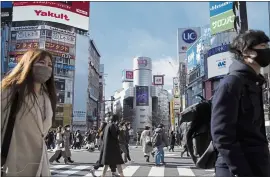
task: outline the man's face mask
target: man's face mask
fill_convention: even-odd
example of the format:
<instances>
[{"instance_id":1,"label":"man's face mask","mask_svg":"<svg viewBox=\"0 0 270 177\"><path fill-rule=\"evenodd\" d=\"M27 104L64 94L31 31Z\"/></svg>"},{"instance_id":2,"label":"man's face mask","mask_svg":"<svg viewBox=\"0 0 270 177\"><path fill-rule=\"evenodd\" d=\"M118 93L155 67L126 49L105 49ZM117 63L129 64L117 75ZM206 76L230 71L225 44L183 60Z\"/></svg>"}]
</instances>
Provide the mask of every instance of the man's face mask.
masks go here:
<instances>
[{"instance_id":1,"label":"man's face mask","mask_svg":"<svg viewBox=\"0 0 270 177\"><path fill-rule=\"evenodd\" d=\"M261 67L265 67L269 65L270 63L270 49L268 48L264 48L266 49L251 49L254 50L257 54L257 55L254 59Z\"/></svg>"}]
</instances>

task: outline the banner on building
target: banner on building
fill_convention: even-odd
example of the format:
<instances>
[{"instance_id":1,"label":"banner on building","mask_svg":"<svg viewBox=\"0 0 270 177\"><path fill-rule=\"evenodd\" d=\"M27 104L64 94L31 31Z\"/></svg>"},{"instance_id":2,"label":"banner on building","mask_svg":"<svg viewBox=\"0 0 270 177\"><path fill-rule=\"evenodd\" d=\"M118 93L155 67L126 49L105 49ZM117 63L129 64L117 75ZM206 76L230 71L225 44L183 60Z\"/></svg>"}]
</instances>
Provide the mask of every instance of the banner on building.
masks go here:
<instances>
[{"instance_id":1,"label":"banner on building","mask_svg":"<svg viewBox=\"0 0 270 177\"><path fill-rule=\"evenodd\" d=\"M51 37L51 39L57 41L65 43L72 44L74 45L75 43L76 38L75 36L71 36L66 34L58 33L60 32L53 31Z\"/></svg>"},{"instance_id":2,"label":"banner on building","mask_svg":"<svg viewBox=\"0 0 270 177\"><path fill-rule=\"evenodd\" d=\"M227 1L223 2L209 2L210 14L211 33L212 35L226 31L232 29L234 29L234 25L235 15L233 11L233 2Z\"/></svg>"},{"instance_id":3,"label":"banner on building","mask_svg":"<svg viewBox=\"0 0 270 177\"><path fill-rule=\"evenodd\" d=\"M40 37L40 30L36 30L32 31L18 31L16 35L16 40L28 40L39 39Z\"/></svg>"},{"instance_id":4,"label":"banner on building","mask_svg":"<svg viewBox=\"0 0 270 177\"><path fill-rule=\"evenodd\" d=\"M57 32L67 34L67 35L76 36L76 34L73 29L73 31L70 31L54 27L46 25L38 25L36 26L25 26L15 27L11 27L11 31L18 31L33 30L48 30Z\"/></svg>"},{"instance_id":5,"label":"banner on building","mask_svg":"<svg viewBox=\"0 0 270 177\"><path fill-rule=\"evenodd\" d=\"M68 53L69 51L69 46L67 46L59 44L48 42L46 42L45 45L45 49L50 50L61 52Z\"/></svg>"},{"instance_id":6,"label":"banner on building","mask_svg":"<svg viewBox=\"0 0 270 177\"><path fill-rule=\"evenodd\" d=\"M16 46L16 50L24 50L35 49L39 48L39 43L37 42L24 42L22 43L17 43Z\"/></svg>"},{"instance_id":7,"label":"banner on building","mask_svg":"<svg viewBox=\"0 0 270 177\"><path fill-rule=\"evenodd\" d=\"M86 1L14 1L13 12L13 21L27 21L31 20L42 21L47 21L59 23L74 27L88 31L89 29L89 16L90 2Z\"/></svg>"},{"instance_id":8,"label":"banner on building","mask_svg":"<svg viewBox=\"0 0 270 177\"><path fill-rule=\"evenodd\" d=\"M175 121L174 106L174 101L172 101L174 100L170 101L170 117L172 130L174 130L175 125Z\"/></svg>"},{"instance_id":9,"label":"banner on building","mask_svg":"<svg viewBox=\"0 0 270 177\"><path fill-rule=\"evenodd\" d=\"M179 98L180 94L179 84L179 80L178 77L174 77L173 80L173 95L175 98Z\"/></svg>"},{"instance_id":10,"label":"banner on building","mask_svg":"<svg viewBox=\"0 0 270 177\"><path fill-rule=\"evenodd\" d=\"M155 85L164 85L164 75L153 75L154 86Z\"/></svg>"}]
</instances>

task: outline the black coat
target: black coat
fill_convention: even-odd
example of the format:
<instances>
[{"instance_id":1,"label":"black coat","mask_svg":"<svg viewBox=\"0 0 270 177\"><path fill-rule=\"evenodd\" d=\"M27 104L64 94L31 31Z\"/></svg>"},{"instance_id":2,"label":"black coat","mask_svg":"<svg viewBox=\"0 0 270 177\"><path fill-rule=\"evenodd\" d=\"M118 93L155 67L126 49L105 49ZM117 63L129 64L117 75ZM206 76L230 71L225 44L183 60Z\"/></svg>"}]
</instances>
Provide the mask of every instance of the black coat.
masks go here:
<instances>
[{"instance_id":1,"label":"black coat","mask_svg":"<svg viewBox=\"0 0 270 177\"><path fill-rule=\"evenodd\" d=\"M118 139L119 131L118 127L114 124L113 123L109 123L105 128L103 137L102 152L101 164L106 165L117 165L124 164L124 162L122 158L120 148Z\"/></svg>"},{"instance_id":2,"label":"black coat","mask_svg":"<svg viewBox=\"0 0 270 177\"><path fill-rule=\"evenodd\" d=\"M264 111L263 112L262 89L262 85L265 81L261 75L257 75L253 69L247 65L238 61L235 61L230 67L230 72L237 72L241 74L241 78L231 75L227 76L222 80L217 89L213 98L212 103L211 133L215 147L216 147L219 153L216 163L216 167L230 170L234 175L243 176L252 176L269 177L270 166L269 159L269 151L266 137ZM219 173L219 169L216 173L217 176L225 175L225 171Z\"/></svg>"},{"instance_id":3,"label":"black coat","mask_svg":"<svg viewBox=\"0 0 270 177\"><path fill-rule=\"evenodd\" d=\"M170 145L173 145L174 147L176 140L175 134L171 134L170 139Z\"/></svg>"}]
</instances>

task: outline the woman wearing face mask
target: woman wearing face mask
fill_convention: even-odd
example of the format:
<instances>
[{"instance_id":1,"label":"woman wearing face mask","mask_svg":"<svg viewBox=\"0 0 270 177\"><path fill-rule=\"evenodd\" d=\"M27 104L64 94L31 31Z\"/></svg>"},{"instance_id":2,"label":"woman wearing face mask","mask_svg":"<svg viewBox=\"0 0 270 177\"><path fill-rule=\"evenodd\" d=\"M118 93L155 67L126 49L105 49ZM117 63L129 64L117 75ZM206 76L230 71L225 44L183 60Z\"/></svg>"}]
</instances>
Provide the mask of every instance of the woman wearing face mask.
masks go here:
<instances>
[{"instance_id":1,"label":"woman wearing face mask","mask_svg":"<svg viewBox=\"0 0 270 177\"><path fill-rule=\"evenodd\" d=\"M26 52L13 70L2 80L1 87L1 111L2 115L1 119L1 136L2 140L1 165L3 165L2 156L5 159L3 169L4 173L3 176L34 176L38 177L43 176L50 176L49 164L46 145L44 139L52 124L52 121L55 116L56 102L56 97L54 81L53 66L52 58L51 54L43 50L37 49ZM14 118L15 122L11 123L13 119ZM4 152L3 149L7 149L8 150Z\"/></svg>"}]
</instances>

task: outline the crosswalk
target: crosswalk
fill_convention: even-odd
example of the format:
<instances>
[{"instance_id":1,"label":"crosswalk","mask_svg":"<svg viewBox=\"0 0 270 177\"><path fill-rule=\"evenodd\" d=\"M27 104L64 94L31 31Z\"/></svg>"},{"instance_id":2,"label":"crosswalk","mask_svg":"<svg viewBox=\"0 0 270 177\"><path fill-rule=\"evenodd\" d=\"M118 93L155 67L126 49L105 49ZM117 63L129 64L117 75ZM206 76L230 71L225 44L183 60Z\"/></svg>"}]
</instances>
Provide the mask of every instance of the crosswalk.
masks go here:
<instances>
[{"instance_id":1,"label":"crosswalk","mask_svg":"<svg viewBox=\"0 0 270 177\"><path fill-rule=\"evenodd\" d=\"M157 177L178 176L182 177L195 176L213 176L214 172L214 170L199 170L193 167L177 166L169 167L171 166L165 167L163 166L159 167L148 165L150 166L128 165L123 167L124 176L127 177L144 176ZM69 176L70 177L92 177L92 174L88 172L92 166L88 165L82 165L76 164L78 165L52 165L50 169L51 169L52 176L57 177ZM103 169L103 167L98 169L95 173L96 176L101 176ZM110 177L111 173L108 169L107 175Z\"/></svg>"}]
</instances>

